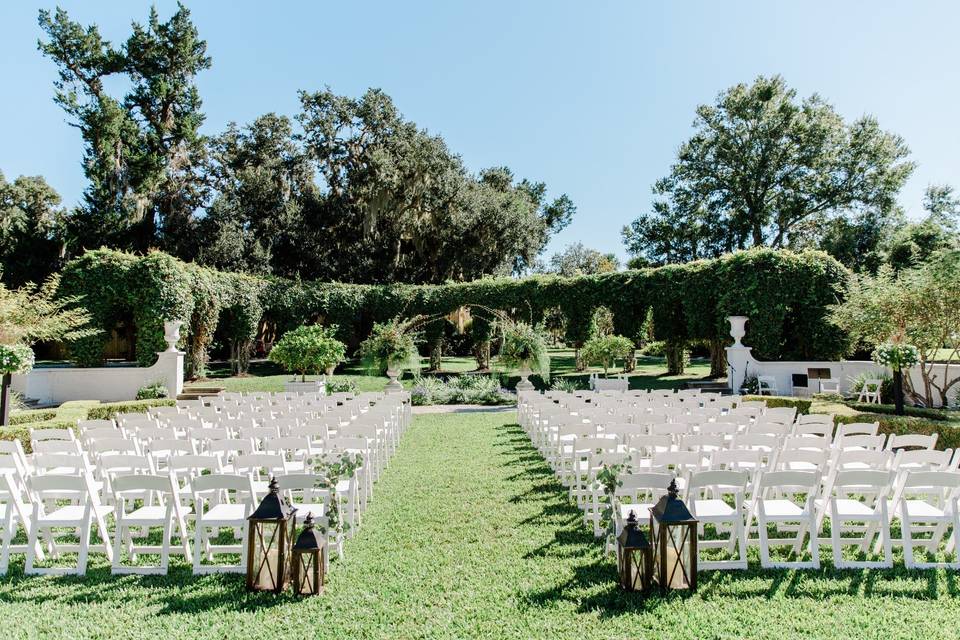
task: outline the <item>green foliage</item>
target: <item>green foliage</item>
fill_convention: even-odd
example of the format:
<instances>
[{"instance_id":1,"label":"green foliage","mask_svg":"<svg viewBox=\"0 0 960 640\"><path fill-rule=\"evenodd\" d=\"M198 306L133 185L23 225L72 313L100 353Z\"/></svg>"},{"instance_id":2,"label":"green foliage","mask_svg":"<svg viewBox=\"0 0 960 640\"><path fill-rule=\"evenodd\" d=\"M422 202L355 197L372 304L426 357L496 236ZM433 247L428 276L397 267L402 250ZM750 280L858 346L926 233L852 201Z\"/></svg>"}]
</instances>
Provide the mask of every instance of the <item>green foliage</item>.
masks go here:
<instances>
[{"instance_id":1,"label":"green foliage","mask_svg":"<svg viewBox=\"0 0 960 640\"><path fill-rule=\"evenodd\" d=\"M765 402L767 407L771 408L784 407L791 407L796 409L798 414L805 415L809 413L812 405L812 400L808 399L782 396L762 396L747 395L743 396L743 401L755 401L760 400Z\"/></svg>"},{"instance_id":2,"label":"green foliage","mask_svg":"<svg viewBox=\"0 0 960 640\"><path fill-rule=\"evenodd\" d=\"M614 365L616 359L627 359L634 349L634 342L626 337L615 335L601 335L590 339L582 347L580 353L582 359L589 364L598 364L603 366L605 377L608 373L608 369Z\"/></svg>"},{"instance_id":3,"label":"green foliage","mask_svg":"<svg viewBox=\"0 0 960 640\"><path fill-rule=\"evenodd\" d=\"M868 115L848 124L817 94L800 101L780 76L757 78L752 84L738 84L722 92L714 104L697 107L693 136L681 146L669 175L656 183L653 212L639 218L622 232L629 251L657 265L715 257L733 250L759 246L784 247L815 247L829 220L862 210L892 211L896 194L915 168L906 159L910 152L901 137L881 130L876 120Z\"/></svg>"},{"instance_id":4,"label":"green foliage","mask_svg":"<svg viewBox=\"0 0 960 640\"><path fill-rule=\"evenodd\" d=\"M0 343L9 345L28 344L43 340L80 339L96 334L97 330L89 325L91 317L84 309L75 307L82 298L59 295L60 277L51 275L41 286L28 283L17 289L9 289L0 282ZM18 353L21 360L28 357L22 350Z\"/></svg>"},{"instance_id":5,"label":"green foliage","mask_svg":"<svg viewBox=\"0 0 960 640\"><path fill-rule=\"evenodd\" d=\"M619 259L612 253L604 254L596 250L587 248L583 244L578 242L567 246L565 249L552 255L549 260L549 272L566 277L595 274L616 271L620 268Z\"/></svg>"},{"instance_id":6,"label":"green foliage","mask_svg":"<svg viewBox=\"0 0 960 640\"><path fill-rule=\"evenodd\" d=\"M21 176L9 183L0 171L0 270L4 279L9 285L18 286L45 278L63 265L62 253L66 211L60 206L61 199L58 193L39 176Z\"/></svg>"},{"instance_id":7,"label":"green foliage","mask_svg":"<svg viewBox=\"0 0 960 640\"><path fill-rule=\"evenodd\" d=\"M318 325L310 325L297 328L284 334L271 350L268 356L270 360L279 364L289 371L300 374L303 382L307 373L318 374L338 365L344 360L346 353L346 346L334 337L337 332L337 326L325 327Z\"/></svg>"},{"instance_id":8,"label":"green foliage","mask_svg":"<svg viewBox=\"0 0 960 640\"><path fill-rule=\"evenodd\" d=\"M138 389L136 396L137 400L159 399L168 398L170 394L167 388L159 381L157 382L153 382Z\"/></svg>"},{"instance_id":9,"label":"green foliage","mask_svg":"<svg viewBox=\"0 0 960 640\"><path fill-rule=\"evenodd\" d=\"M416 331L423 320L422 316L404 321L395 318L387 322L375 324L369 337L360 344L360 354L368 370L378 376L389 370L401 371L406 370L418 371L420 366L419 355L416 346Z\"/></svg>"},{"instance_id":10,"label":"green foliage","mask_svg":"<svg viewBox=\"0 0 960 640\"><path fill-rule=\"evenodd\" d=\"M558 391L570 393L587 388L578 379L574 378L557 376L551 380L550 391Z\"/></svg>"},{"instance_id":11,"label":"green foliage","mask_svg":"<svg viewBox=\"0 0 960 640\"><path fill-rule=\"evenodd\" d=\"M537 276L520 279L496 278L441 285L361 285L296 281L224 273L178 261L156 252L144 257L108 250L91 251L66 265L60 285L61 296L81 296L100 334L70 342L71 356L83 365L92 366L102 363L104 343L119 320L134 323L139 364L147 366L155 361L155 352L164 349L162 320L184 320L184 344L191 353L190 362L203 363L213 334L220 325L241 355L246 354L260 325L266 335L280 335L303 324L337 325L337 339L354 348L368 336L371 325L388 323L397 317L440 316L469 305L484 322L498 321L501 312L535 325L548 314L560 320L568 344L581 345L590 338L591 322L600 306L610 310L615 334L670 342L672 353L683 353L687 342L698 340L721 345L728 334L727 315L749 315L745 341L760 359L829 360L842 356L847 350L846 332L826 319L826 307L843 298L849 274L840 264L820 252L791 253L760 249L724 256L720 259L658 268L575 277Z\"/></svg>"},{"instance_id":12,"label":"green foliage","mask_svg":"<svg viewBox=\"0 0 960 640\"><path fill-rule=\"evenodd\" d=\"M523 322L509 322L501 325L502 339L499 360L501 366L510 369L528 369L545 379L549 379L550 361L548 350L548 339L542 328Z\"/></svg>"},{"instance_id":13,"label":"green foliage","mask_svg":"<svg viewBox=\"0 0 960 640\"><path fill-rule=\"evenodd\" d=\"M342 379L331 377L327 377L325 384L325 388L328 395L335 393L342 393L346 392L351 393L359 393L359 386L356 380L350 379Z\"/></svg>"},{"instance_id":14,"label":"green foliage","mask_svg":"<svg viewBox=\"0 0 960 640\"><path fill-rule=\"evenodd\" d=\"M411 391L412 403L416 406L429 405L462 404L496 405L513 404L517 401L515 396L502 390L498 379L494 376L478 375L459 375L445 381L439 377L427 376L416 376Z\"/></svg>"},{"instance_id":15,"label":"green foliage","mask_svg":"<svg viewBox=\"0 0 960 640\"><path fill-rule=\"evenodd\" d=\"M960 414L956 411L952 411L941 409L905 406L904 411L904 416L922 418L927 420L940 421L958 421ZM843 401L843 404L851 408L864 413L886 414L895 415L895 406L888 404L877 404L852 401Z\"/></svg>"},{"instance_id":16,"label":"green foliage","mask_svg":"<svg viewBox=\"0 0 960 640\"><path fill-rule=\"evenodd\" d=\"M25 410L12 412L10 416L10 425L28 424L31 423L51 420L55 418L57 413L55 409L29 409Z\"/></svg>"}]
</instances>

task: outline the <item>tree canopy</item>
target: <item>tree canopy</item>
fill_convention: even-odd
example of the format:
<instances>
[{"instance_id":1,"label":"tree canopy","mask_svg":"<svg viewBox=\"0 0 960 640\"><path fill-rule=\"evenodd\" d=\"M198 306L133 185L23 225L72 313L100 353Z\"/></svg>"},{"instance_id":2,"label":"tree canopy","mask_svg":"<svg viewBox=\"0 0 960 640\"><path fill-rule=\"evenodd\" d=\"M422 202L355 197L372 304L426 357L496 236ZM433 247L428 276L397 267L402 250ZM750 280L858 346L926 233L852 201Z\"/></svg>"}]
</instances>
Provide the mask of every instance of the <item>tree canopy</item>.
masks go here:
<instances>
[{"instance_id":1,"label":"tree canopy","mask_svg":"<svg viewBox=\"0 0 960 640\"><path fill-rule=\"evenodd\" d=\"M886 216L895 209L895 196L913 169L907 146L900 137L882 130L875 119L867 115L847 124L828 103L816 94L801 100L780 76L758 78L751 84L738 84L721 93L714 104L697 107L693 136L681 146L670 174L656 183L653 212L640 216L622 231L629 252L657 264L688 261L755 246L786 247L816 246L826 224L833 220L867 212Z\"/></svg>"},{"instance_id":2,"label":"tree canopy","mask_svg":"<svg viewBox=\"0 0 960 640\"><path fill-rule=\"evenodd\" d=\"M579 275L587 275L610 272L619 270L620 266L619 260L616 255L609 253L604 254L597 250L586 247L580 242L568 245L561 251L554 254L550 257L548 265L542 270L547 272L569 277Z\"/></svg>"}]
</instances>

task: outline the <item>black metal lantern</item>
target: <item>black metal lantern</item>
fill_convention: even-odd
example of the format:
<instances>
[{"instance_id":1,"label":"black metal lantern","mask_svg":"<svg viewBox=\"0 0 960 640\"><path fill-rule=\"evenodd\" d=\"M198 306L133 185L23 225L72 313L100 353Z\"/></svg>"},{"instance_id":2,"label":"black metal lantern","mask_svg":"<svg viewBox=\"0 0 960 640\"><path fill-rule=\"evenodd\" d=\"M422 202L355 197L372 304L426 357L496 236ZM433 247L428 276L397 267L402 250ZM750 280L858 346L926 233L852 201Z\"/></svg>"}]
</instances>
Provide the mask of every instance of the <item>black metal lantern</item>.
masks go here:
<instances>
[{"instance_id":1,"label":"black metal lantern","mask_svg":"<svg viewBox=\"0 0 960 640\"><path fill-rule=\"evenodd\" d=\"M628 591L645 591L650 587L652 568L652 547L644 534L638 528L638 522L635 511L630 510L624 529L617 537L618 544L617 548L618 568L621 588Z\"/></svg>"},{"instance_id":2,"label":"black metal lantern","mask_svg":"<svg viewBox=\"0 0 960 640\"><path fill-rule=\"evenodd\" d=\"M248 518L248 528L246 581L247 589L253 591L270 591L281 593L287 585L290 574L290 560L295 530L295 509L281 495L275 478L270 478L269 491L255 511Z\"/></svg>"},{"instance_id":3,"label":"black metal lantern","mask_svg":"<svg viewBox=\"0 0 960 640\"><path fill-rule=\"evenodd\" d=\"M293 590L295 595L318 595L322 593L325 580L325 546L322 532L315 529L312 513L308 513L304 521L304 527L293 546L292 559L293 566L292 571Z\"/></svg>"},{"instance_id":4,"label":"black metal lantern","mask_svg":"<svg viewBox=\"0 0 960 640\"><path fill-rule=\"evenodd\" d=\"M652 538L653 556L652 581L658 584L662 591L681 589L695 590L697 577L697 556L698 522L679 498L675 478L669 485L667 495L663 496L654 507L650 508L650 530Z\"/></svg>"}]
</instances>

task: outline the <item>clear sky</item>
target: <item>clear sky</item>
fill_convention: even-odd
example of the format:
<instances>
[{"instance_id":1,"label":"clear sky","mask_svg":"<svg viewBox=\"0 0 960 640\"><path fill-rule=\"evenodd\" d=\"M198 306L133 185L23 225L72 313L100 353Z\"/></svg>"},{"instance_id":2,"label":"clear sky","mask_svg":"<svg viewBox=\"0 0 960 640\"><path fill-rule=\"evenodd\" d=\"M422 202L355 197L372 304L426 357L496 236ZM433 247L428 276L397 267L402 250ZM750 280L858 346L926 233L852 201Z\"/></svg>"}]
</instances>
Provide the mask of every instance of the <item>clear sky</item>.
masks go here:
<instances>
[{"instance_id":1,"label":"clear sky","mask_svg":"<svg viewBox=\"0 0 960 640\"><path fill-rule=\"evenodd\" d=\"M358 95L370 86L385 89L408 119L443 136L471 170L506 164L519 176L546 182L553 196L566 191L579 207L574 223L553 241L551 251L575 241L624 256L619 229L650 207L652 182L666 174L679 144L689 136L696 104L712 101L721 89L761 74L780 74L804 96L818 91L847 118L873 113L884 128L904 136L919 167L900 197L903 206L918 216L923 191L928 183L960 183L960 133L956 113L960 98L959 2L906 1L602 2L441 1L423 2L191 1L187 2L214 63L198 80L207 118L204 133L217 134L229 121L248 122L263 112L297 113L297 90L329 86L339 94ZM55 7L30 0L9 0L0 4L0 168L7 177L41 174L73 205L84 189L81 140L52 101L55 66L36 51L38 9ZM127 38L131 20L145 21L150 2L73 0L61 3L76 21L99 24L103 35L117 44ZM155 2L164 20L176 9L173 1Z\"/></svg>"}]
</instances>

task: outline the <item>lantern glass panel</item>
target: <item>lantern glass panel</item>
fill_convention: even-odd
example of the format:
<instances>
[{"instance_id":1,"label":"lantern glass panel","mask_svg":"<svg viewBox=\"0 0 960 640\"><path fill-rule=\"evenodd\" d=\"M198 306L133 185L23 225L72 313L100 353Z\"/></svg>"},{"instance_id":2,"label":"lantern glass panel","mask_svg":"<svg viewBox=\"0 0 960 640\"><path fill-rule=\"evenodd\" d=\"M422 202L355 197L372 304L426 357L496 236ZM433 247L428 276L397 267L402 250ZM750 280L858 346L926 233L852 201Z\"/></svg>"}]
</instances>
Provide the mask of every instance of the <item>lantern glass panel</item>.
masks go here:
<instances>
[{"instance_id":1,"label":"lantern glass panel","mask_svg":"<svg viewBox=\"0 0 960 640\"><path fill-rule=\"evenodd\" d=\"M294 555L297 574L295 582L298 595L311 595L321 592L320 565L322 558L319 551L306 551L308 552L295 551Z\"/></svg>"},{"instance_id":2,"label":"lantern glass panel","mask_svg":"<svg viewBox=\"0 0 960 640\"><path fill-rule=\"evenodd\" d=\"M686 589L691 587L689 559L690 555L690 537L691 527L684 525L679 526L666 526L667 543L666 548L665 562L667 579L665 585L671 589Z\"/></svg>"},{"instance_id":3,"label":"lantern glass panel","mask_svg":"<svg viewBox=\"0 0 960 640\"><path fill-rule=\"evenodd\" d=\"M253 525L255 538L253 563L254 571L254 584L257 589L268 590L275 590L282 580L283 568L280 564L281 543L280 539L284 523L280 522L258 522Z\"/></svg>"}]
</instances>

